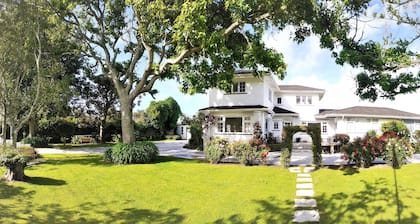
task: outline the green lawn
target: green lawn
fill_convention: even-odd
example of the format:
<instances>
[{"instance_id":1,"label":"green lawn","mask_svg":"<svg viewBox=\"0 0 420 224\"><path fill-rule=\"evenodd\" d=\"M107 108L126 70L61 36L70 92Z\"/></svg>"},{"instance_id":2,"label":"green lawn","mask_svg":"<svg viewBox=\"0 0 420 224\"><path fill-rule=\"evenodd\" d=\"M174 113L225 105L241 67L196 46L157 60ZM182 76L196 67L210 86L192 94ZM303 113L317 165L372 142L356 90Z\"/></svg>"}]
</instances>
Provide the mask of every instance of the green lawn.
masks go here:
<instances>
[{"instance_id":1,"label":"green lawn","mask_svg":"<svg viewBox=\"0 0 420 224\"><path fill-rule=\"evenodd\" d=\"M101 143L89 144L91 143L83 144L69 144L71 143L65 144L65 145L61 143L56 143L58 144L50 144L48 145L54 148L65 149L73 149L86 148L90 148L107 147L111 147L116 144L114 143Z\"/></svg>"},{"instance_id":2,"label":"green lawn","mask_svg":"<svg viewBox=\"0 0 420 224\"><path fill-rule=\"evenodd\" d=\"M162 157L158 163L145 165L132 165L120 166L110 165L102 162L100 156L87 155L53 155L44 157L48 162L27 168L26 174L31 177L28 183L16 182L10 185L0 182L0 223L287 223L291 221L293 213L293 200L295 192L295 175L280 167L246 167L238 165L212 165L202 162Z\"/></svg>"},{"instance_id":3,"label":"green lawn","mask_svg":"<svg viewBox=\"0 0 420 224\"><path fill-rule=\"evenodd\" d=\"M406 165L394 173L394 169L387 167L373 167L366 169L352 170L354 169L340 170L323 169L316 171L313 175L313 179L315 191L321 218L321 223L394 223L409 224L420 223L420 165Z\"/></svg>"}]
</instances>

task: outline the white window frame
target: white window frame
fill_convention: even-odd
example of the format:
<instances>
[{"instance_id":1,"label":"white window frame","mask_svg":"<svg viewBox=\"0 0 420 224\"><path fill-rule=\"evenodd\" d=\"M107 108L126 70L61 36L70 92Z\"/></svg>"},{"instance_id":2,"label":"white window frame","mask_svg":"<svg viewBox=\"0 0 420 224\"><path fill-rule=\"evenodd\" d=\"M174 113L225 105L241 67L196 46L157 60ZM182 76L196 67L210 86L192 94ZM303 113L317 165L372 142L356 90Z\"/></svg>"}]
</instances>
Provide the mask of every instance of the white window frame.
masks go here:
<instances>
[{"instance_id":1,"label":"white window frame","mask_svg":"<svg viewBox=\"0 0 420 224\"><path fill-rule=\"evenodd\" d=\"M251 117L249 116L232 116L224 117L226 116L221 116L217 118L216 131L216 133L252 133L252 126ZM228 118L241 118L242 120L242 128L241 132L230 132L226 131L226 119ZM220 127L223 130L221 131L220 132Z\"/></svg>"},{"instance_id":2,"label":"white window frame","mask_svg":"<svg viewBox=\"0 0 420 224\"><path fill-rule=\"evenodd\" d=\"M328 123L326 121L322 121L324 122L321 122L321 133L323 134L327 134L328 132Z\"/></svg>"},{"instance_id":3,"label":"white window frame","mask_svg":"<svg viewBox=\"0 0 420 224\"><path fill-rule=\"evenodd\" d=\"M246 93L246 82L235 82L232 84L231 91L230 90L229 94L242 94Z\"/></svg>"},{"instance_id":4,"label":"white window frame","mask_svg":"<svg viewBox=\"0 0 420 224\"><path fill-rule=\"evenodd\" d=\"M283 121L283 125L284 127L293 126L293 122L291 121Z\"/></svg>"},{"instance_id":5,"label":"white window frame","mask_svg":"<svg viewBox=\"0 0 420 224\"><path fill-rule=\"evenodd\" d=\"M282 104L282 97L277 97L277 104L280 105ZM280 100L280 104L279 102Z\"/></svg>"},{"instance_id":6,"label":"white window frame","mask_svg":"<svg viewBox=\"0 0 420 224\"><path fill-rule=\"evenodd\" d=\"M279 130L280 124L279 126L280 122L278 121L273 121L273 129L275 130Z\"/></svg>"}]
</instances>

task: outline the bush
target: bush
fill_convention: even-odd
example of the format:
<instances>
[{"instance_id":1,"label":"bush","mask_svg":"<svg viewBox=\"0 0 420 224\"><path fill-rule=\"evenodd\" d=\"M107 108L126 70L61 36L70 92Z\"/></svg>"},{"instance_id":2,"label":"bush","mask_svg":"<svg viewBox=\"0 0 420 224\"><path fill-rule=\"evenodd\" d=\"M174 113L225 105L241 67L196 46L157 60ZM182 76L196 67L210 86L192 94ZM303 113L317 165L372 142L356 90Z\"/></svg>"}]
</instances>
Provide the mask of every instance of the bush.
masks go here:
<instances>
[{"instance_id":1,"label":"bush","mask_svg":"<svg viewBox=\"0 0 420 224\"><path fill-rule=\"evenodd\" d=\"M191 137L188 142L189 143L185 146L188 148L195 149L202 151L203 149L203 137L202 139L203 134L203 130L202 125L200 120L200 122L194 121L196 122L191 123L190 128Z\"/></svg>"},{"instance_id":2,"label":"bush","mask_svg":"<svg viewBox=\"0 0 420 224\"><path fill-rule=\"evenodd\" d=\"M383 133L388 132L392 132L396 133L399 137L400 138L409 138L410 136L410 132L409 130L403 121L395 120L391 120L393 121L389 121L382 124L381 130Z\"/></svg>"},{"instance_id":3,"label":"bush","mask_svg":"<svg viewBox=\"0 0 420 224\"><path fill-rule=\"evenodd\" d=\"M340 144L340 145L344 145L349 143L350 139L349 135L345 134L337 134L334 136L334 140L333 141Z\"/></svg>"},{"instance_id":4,"label":"bush","mask_svg":"<svg viewBox=\"0 0 420 224\"><path fill-rule=\"evenodd\" d=\"M226 140L217 138L213 140L212 140L208 143L207 144L205 148L205 154L206 158L210 163L215 164L219 163L225 156L229 155L228 148L228 143Z\"/></svg>"},{"instance_id":5,"label":"bush","mask_svg":"<svg viewBox=\"0 0 420 224\"><path fill-rule=\"evenodd\" d=\"M233 155L236 159L237 158L240 163L244 165L252 165L257 164L257 162L261 156L262 152L263 151L258 151L258 148L249 144L242 142L235 142L229 145L229 155Z\"/></svg>"},{"instance_id":6,"label":"bush","mask_svg":"<svg viewBox=\"0 0 420 224\"><path fill-rule=\"evenodd\" d=\"M48 147L48 139L44 137L40 137L36 136L30 138L28 137L22 140L23 143L26 144L30 144L31 147L40 148L44 147Z\"/></svg>"},{"instance_id":7,"label":"bush","mask_svg":"<svg viewBox=\"0 0 420 224\"><path fill-rule=\"evenodd\" d=\"M154 143L150 142L135 142L129 144L119 143L115 145L110 149L106 150L104 154L104 159L112 162L115 164L130 164L145 163L149 163L157 159L159 153L158 149Z\"/></svg>"},{"instance_id":8,"label":"bush","mask_svg":"<svg viewBox=\"0 0 420 224\"><path fill-rule=\"evenodd\" d=\"M207 160L213 164L218 163L223 159L229 156L233 156L242 164L247 165L251 165L258 164L259 161L265 164L269 152L269 148L265 145L258 145L258 146L246 143L247 142L236 142L230 143L226 140L216 138L218 139L211 140L207 145L205 152Z\"/></svg>"},{"instance_id":9,"label":"bush","mask_svg":"<svg viewBox=\"0 0 420 224\"><path fill-rule=\"evenodd\" d=\"M410 155L410 150L408 142L403 139L393 138L389 138L386 143L385 146L385 152L383 158L386 162L394 168L399 168L403 165L403 161L409 157Z\"/></svg>"}]
</instances>

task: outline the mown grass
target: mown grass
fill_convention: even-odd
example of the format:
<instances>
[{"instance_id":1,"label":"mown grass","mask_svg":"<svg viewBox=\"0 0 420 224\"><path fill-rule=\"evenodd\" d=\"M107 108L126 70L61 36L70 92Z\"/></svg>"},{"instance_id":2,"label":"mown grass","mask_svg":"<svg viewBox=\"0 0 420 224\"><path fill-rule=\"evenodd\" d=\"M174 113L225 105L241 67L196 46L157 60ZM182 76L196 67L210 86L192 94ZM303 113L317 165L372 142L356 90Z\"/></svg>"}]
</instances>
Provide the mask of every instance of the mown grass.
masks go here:
<instances>
[{"instance_id":1,"label":"mown grass","mask_svg":"<svg viewBox=\"0 0 420 224\"><path fill-rule=\"evenodd\" d=\"M368 169L352 169L348 168L343 170L321 169L317 171L313 174L313 179L317 201L321 219L321 223L392 223L411 224L420 223L420 165L405 165L400 169L395 170L389 167L372 167Z\"/></svg>"},{"instance_id":2,"label":"mown grass","mask_svg":"<svg viewBox=\"0 0 420 224\"><path fill-rule=\"evenodd\" d=\"M236 165L212 165L197 161L177 159L169 157L160 157L160 161L154 164L117 166L104 163L99 155L52 155L44 157L46 163L27 167L26 174L31 177L27 182L16 182L12 184L0 183L0 223L289 223L293 215L293 200L295 192L295 175L284 169L276 167L247 167Z\"/></svg>"},{"instance_id":3,"label":"mown grass","mask_svg":"<svg viewBox=\"0 0 420 224\"><path fill-rule=\"evenodd\" d=\"M86 148L90 148L107 147L111 147L116 144L114 143L98 143L90 144L92 143L80 144L65 144L65 145L61 143L57 143L55 144L49 144L50 147L62 149L73 149Z\"/></svg>"}]
</instances>

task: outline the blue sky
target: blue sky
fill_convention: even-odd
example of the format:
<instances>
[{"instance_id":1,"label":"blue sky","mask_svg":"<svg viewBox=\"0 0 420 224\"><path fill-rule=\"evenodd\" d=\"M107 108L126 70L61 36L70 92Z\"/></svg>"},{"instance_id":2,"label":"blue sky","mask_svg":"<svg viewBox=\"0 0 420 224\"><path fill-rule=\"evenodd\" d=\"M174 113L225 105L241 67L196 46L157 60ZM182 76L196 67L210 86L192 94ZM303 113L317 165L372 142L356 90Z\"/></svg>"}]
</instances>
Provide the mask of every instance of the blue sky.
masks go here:
<instances>
[{"instance_id":1,"label":"blue sky","mask_svg":"<svg viewBox=\"0 0 420 224\"><path fill-rule=\"evenodd\" d=\"M360 70L347 65L343 66L336 65L330 51L319 48L319 38L312 36L299 45L290 40L290 34L294 29L290 27L286 27L283 31L271 30L267 30L263 38L266 46L274 49L282 53L287 64L287 77L283 80L279 81L279 84L296 84L325 89L326 93L321 102L321 108L330 109L338 109L347 107L360 105L365 106L375 106L388 107L392 108L420 114L420 90L412 94L397 96L395 101L380 99L374 103L362 101L354 94L356 89L354 78ZM177 101L181 108L182 112L190 116L196 114L199 108L203 108L208 106L208 98L205 94L187 95L180 92L178 83L172 79L168 81L158 82L154 87L160 91L156 96L156 100L162 100L171 96ZM384 20L376 20L363 24L363 39L380 39L385 32L391 32L395 36L413 36L413 30L406 26L397 26L392 22ZM134 109L141 110L148 107L152 98L148 95L141 98L141 104ZM411 49L416 52L420 52L420 39L412 44ZM371 11L377 10L377 5L370 7ZM419 67L414 69L419 72Z\"/></svg>"}]
</instances>

